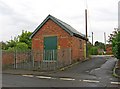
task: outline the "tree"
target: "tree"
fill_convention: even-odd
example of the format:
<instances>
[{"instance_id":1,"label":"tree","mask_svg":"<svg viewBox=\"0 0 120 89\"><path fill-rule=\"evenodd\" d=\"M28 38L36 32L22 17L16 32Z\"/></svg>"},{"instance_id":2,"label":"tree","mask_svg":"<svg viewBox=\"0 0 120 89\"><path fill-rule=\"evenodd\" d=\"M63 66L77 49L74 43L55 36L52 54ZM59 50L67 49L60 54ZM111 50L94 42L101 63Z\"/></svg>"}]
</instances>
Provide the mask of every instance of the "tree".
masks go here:
<instances>
[{"instance_id":1,"label":"tree","mask_svg":"<svg viewBox=\"0 0 120 89\"><path fill-rule=\"evenodd\" d=\"M3 42L0 42L2 49L3 50L9 49L8 48L6 43L2 41Z\"/></svg>"},{"instance_id":2,"label":"tree","mask_svg":"<svg viewBox=\"0 0 120 89\"><path fill-rule=\"evenodd\" d=\"M115 38L118 33L118 29L114 29L114 31L107 37L109 38L108 41L109 44L112 44L113 39Z\"/></svg>"},{"instance_id":3,"label":"tree","mask_svg":"<svg viewBox=\"0 0 120 89\"><path fill-rule=\"evenodd\" d=\"M95 44L95 46L99 48L100 49L104 49L105 51L105 44L101 42L96 41Z\"/></svg>"},{"instance_id":4,"label":"tree","mask_svg":"<svg viewBox=\"0 0 120 89\"><path fill-rule=\"evenodd\" d=\"M10 48L14 48L16 46L17 42L18 41L12 40L8 41L7 42L7 48L9 49Z\"/></svg>"},{"instance_id":5,"label":"tree","mask_svg":"<svg viewBox=\"0 0 120 89\"><path fill-rule=\"evenodd\" d=\"M118 31L116 35L112 38L112 47L114 56L118 59L118 68L120 68L120 31Z\"/></svg>"},{"instance_id":6,"label":"tree","mask_svg":"<svg viewBox=\"0 0 120 89\"><path fill-rule=\"evenodd\" d=\"M19 37L19 42L22 42L27 44L29 49L31 49L31 39L29 39L29 38L32 33L28 31L25 31L23 30L21 35L17 37Z\"/></svg>"},{"instance_id":7,"label":"tree","mask_svg":"<svg viewBox=\"0 0 120 89\"><path fill-rule=\"evenodd\" d=\"M116 36L114 36L116 37L112 39L112 42L113 52L116 58L117 57L119 60L120 58L120 32L118 32Z\"/></svg>"},{"instance_id":8,"label":"tree","mask_svg":"<svg viewBox=\"0 0 120 89\"><path fill-rule=\"evenodd\" d=\"M16 49L16 50L23 51L28 49L28 45L25 43L19 42L18 44L17 42Z\"/></svg>"},{"instance_id":9,"label":"tree","mask_svg":"<svg viewBox=\"0 0 120 89\"><path fill-rule=\"evenodd\" d=\"M25 31L23 30L21 35L19 35L16 37L13 38L15 39L12 39L6 42L7 43L2 42L1 45L2 43L2 49L5 50L12 51L16 49L16 48L21 49L25 50L23 49L26 48L24 49L28 48L26 49L31 49L31 39L29 39L29 38L32 33L28 31ZM22 48L22 46L23 46L23 47Z\"/></svg>"},{"instance_id":10,"label":"tree","mask_svg":"<svg viewBox=\"0 0 120 89\"><path fill-rule=\"evenodd\" d=\"M15 50L19 51L23 51L28 50L28 45L26 43L18 42L15 47L10 47L6 50L9 51L17 51Z\"/></svg>"}]
</instances>

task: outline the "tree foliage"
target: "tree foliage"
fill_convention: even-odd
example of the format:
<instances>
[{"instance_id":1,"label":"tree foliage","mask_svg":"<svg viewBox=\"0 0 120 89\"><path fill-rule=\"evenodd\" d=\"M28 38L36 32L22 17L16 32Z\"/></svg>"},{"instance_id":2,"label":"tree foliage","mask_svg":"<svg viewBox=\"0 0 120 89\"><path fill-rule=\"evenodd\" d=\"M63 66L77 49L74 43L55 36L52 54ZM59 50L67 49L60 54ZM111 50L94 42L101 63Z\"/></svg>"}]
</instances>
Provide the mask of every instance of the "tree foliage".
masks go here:
<instances>
[{"instance_id":1,"label":"tree foliage","mask_svg":"<svg viewBox=\"0 0 120 89\"><path fill-rule=\"evenodd\" d=\"M116 58L117 57L119 60L120 58L120 31L118 31L116 35L115 35L113 39L112 37L112 42L113 52Z\"/></svg>"},{"instance_id":2,"label":"tree foliage","mask_svg":"<svg viewBox=\"0 0 120 89\"><path fill-rule=\"evenodd\" d=\"M105 44L101 42L96 41L95 44L95 46L99 48L100 49L104 49L105 51Z\"/></svg>"},{"instance_id":3,"label":"tree foliage","mask_svg":"<svg viewBox=\"0 0 120 89\"><path fill-rule=\"evenodd\" d=\"M98 55L98 48L94 46L89 49L89 54L92 55Z\"/></svg>"},{"instance_id":4,"label":"tree foliage","mask_svg":"<svg viewBox=\"0 0 120 89\"><path fill-rule=\"evenodd\" d=\"M19 37L19 42L22 42L27 44L29 49L31 49L31 39L29 39L29 38L32 33L27 31L25 31L23 30L21 35Z\"/></svg>"},{"instance_id":5,"label":"tree foliage","mask_svg":"<svg viewBox=\"0 0 120 89\"><path fill-rule=\"evenodd\" d=\"M88 45L88 51L89 55L98 55L98 47L94 46L89 42L87 45Z\"/></svg>"},{"instance_id":6,"label":"tree foliage","mask_svg":"<svg viewBox=\"0 0 120 89\"><path fill-rule=\"evenodd\" d=\"M10 41L5 42L1 42L2 46L3 51L4 50L8 50L11 51L16 49L21 50L31 49L31 39L29 39L29 38L32 33L28 31L25 31L23 30L21 35L18 35L17 37L13 37L15 38L10 40Z\"/></svg>"},{"instance_id":7,"label":"tree foliage","mask_svg":"<svg viewBox=\"0 0 120 89\"><path fill-rule=\"evenodd\" d=\"M5 50L8 49L7 46L7 44L6 43L2 41L1 43L0 41L0 45L4 51Z\"/></svg>"},{"instance_id":8,"label":"tree foliage","mask_svg":"<svg viewBox=\"0 0 120 89\"><path fill-rule=\"evenodd\" d=\"M21 50L19 51L23 50L27 50L28 49L28 45L25 43L19 42L18 44L17 42L16 49L17 50Z\"/></svg>"},{"instance_id":9,"label":"tree foliage","mask_svg":"<svg viewBox=\"0 0 120 89\"><path fill-rule=\"evenodd\" d=\"M12 40L8 41L7 42L7 46L8 48L12 48L16 46L17 42L18 41Z\"/></svg>"},{"instance_id":10,"label":"tree foliage","mask_svg":"<svg viewBox=\"0 0 120 89\"><path fill-rule=\"evenodd\" d=\"M109 37L108 42L108 43L113 44L112 42L114 38L115 38L118 33L118 29L116 29L112 32L114 33L112 33L107 37Z\"/></svg>"}]
</instances>

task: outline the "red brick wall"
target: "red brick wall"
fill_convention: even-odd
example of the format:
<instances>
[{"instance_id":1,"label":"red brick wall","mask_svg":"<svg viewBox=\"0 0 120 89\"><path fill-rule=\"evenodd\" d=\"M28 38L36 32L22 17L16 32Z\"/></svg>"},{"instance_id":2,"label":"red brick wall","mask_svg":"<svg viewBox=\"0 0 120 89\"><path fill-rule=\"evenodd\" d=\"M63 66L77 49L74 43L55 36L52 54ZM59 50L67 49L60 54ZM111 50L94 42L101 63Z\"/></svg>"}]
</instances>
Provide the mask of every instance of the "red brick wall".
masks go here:
<instances>
[{"instance_id":1,"label":"red brick wall","mask_svg":"<svg viewBox=\"0 0 120 89\"><path fill-rule=\"evenodd\" d=\"M2 54L2 65L4 65L13 64L14 62L14 52L7 52L3 51Z\"/></svg>"},{"instance_id":2,"label":"red brick wall","mask_svg":"<svg viewBox=\"0 0 120 89\"><path fill-rule=\"evenodd\" d=\"M44 45L43 40L44 42L44 37L47 36L57 36L58 40L58 47L60 47L60 49L69 48L73 49L72 50L72 57L75 61L75 59L80 59L81 56L83 59L83 53L84 55L83 51L83 47L81 50L79 47L80 43L79 42L79 38L74 37L70 35L64 30L59 26L51 20L48 20L37 33L33 36L32 41L32 49L35 50L39 50L43 51ZM42 58L43 57L39 58L42 59ZM83 40L81 41L83 42ZM83 45L85 44L81 44Z\"/></svg>"},{"instance_id":3,"label":"red brick wall","mask_svg":"<svg viewBox=\"0 0 120 89\"><path fill-rule=\"evenodd\" d=\"M112 52L112 46L111 48L110 46L106 48L106 54L110 55L114 54Z\"/></svg>"},{"instance_id":4,"label":"red brick wall","mask_svg":"<svg viewBox=\"0 0 120 89\"><path fill-rule=\"evenodd\" d=\"M72 37L72 59L76 61L79 60L83 60L84 58L84 47L85 41L82 39L76 37ZM81 41L80 42L80 40L81 40ZM80 43L81 42L83 43ZM83 46L80 46L81 45Z\"/></svg>"},{"instance_id":5,"label":"red brick wall","mask_svg":"<svg viewBox=\"0 0 120 89\"><path fill-rule=\"evenodd\" d=\"M14 64L15 56L18 64L19 63L23 61L24 60L29 60L30 58L30 54L27 53L29 52L18 52L16 53L14 52L2 51L2 65L5 65Z\"/></svg>"}]
</instances>

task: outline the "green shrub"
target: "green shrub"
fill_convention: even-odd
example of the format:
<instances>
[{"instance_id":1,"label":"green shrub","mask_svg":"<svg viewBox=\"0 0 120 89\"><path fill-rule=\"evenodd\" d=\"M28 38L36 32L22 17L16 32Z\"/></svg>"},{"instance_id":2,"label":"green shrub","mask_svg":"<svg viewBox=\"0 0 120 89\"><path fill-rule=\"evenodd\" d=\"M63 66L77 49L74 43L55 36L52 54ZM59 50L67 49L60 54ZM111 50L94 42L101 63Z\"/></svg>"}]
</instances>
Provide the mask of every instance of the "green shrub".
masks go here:
<instances>
[{"instance_id":1,"label":"green shrub","mask_svg":"<svg viewBox=\"0 0 120 89\"><path fill-rule=\"evenodd\" d=\"M120 59L120 30L112 40L112 48L114 55L117 59Z\"/></svg>"},{"instance_id":2,"label":"green shrub","mask_svg":"<svg viewBox=\"0 0 120 89\"><path fill-rule=\"evenodd\" d=\"M18 44L17 42L16 49L17 50L22 51L23 50L27 50L28 49L28 45L25 43L19 42Z\"/></svg>"},{"instance_id":3,"label":"green shrub","mask_svg":"<svg viewBox=\"0 0 120 89\"><path fill-rule=\"evenodd\" d=\"M89 54L92 55L98 55L98 48L97 47L93 47L89 49Z\"/></svg>"}]
</instances>

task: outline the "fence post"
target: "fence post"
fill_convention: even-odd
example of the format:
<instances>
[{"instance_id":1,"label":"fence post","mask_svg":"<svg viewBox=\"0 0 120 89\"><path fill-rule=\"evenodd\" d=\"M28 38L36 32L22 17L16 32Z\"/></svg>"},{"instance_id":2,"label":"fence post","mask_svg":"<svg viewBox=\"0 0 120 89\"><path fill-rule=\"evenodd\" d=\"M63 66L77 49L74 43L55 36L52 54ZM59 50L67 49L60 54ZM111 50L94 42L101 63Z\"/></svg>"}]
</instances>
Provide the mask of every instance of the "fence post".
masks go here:
<instances>
[{"instance_id":1,"label":"fence post","mask_svg":"<svg viewBox=\"0 0 120 89\"><path fill-rule=\"evenodd\" d=\"M39 51L38 49L37 51L37 55L38 65L39 69L40 67L40 58L38 58L38 55L40 57L39 54L40 56Z\"/></svg>"},{"instance_id":2,"label":"fence post","mask_svg":"<svg viewBox=\"0 0 120 89\"><path fill-rule=\"evenodd\" d=\"M33 50L31 50L31 53L32 65L34 69L34 55Z\"/></svg>"},{"instance_id":3,"label":"fence post","mask_svg":"<svg viewBox=\"0 0 120 89\"><path fill-rule=\"evenodd\" d=\"M17 67L17 57L16 53L17 55L17 50L15 48L14 55L14 69L18 68Z\"/></svg>"},{"instance_id":4,"label":"fence post","mask_svg":"<svg viewBox=\"0 0 120 89\"><path fill-rule=\"evenodd\" d=\"M16 61L16 56L15 58L16 54L14 50L13 54L14 52L14 70L16 67L16 63L15 65Z\"/></svg>"},{"instance_id":5,"label":"fence post","mask_svg":"<svg viewBox=\"0 0 120 89\"><path fill-rule=\"evenodd\" d=\"M70 63L71 65L71 49L70 47L69 51Z\"/></svg>"}]
</instances>

